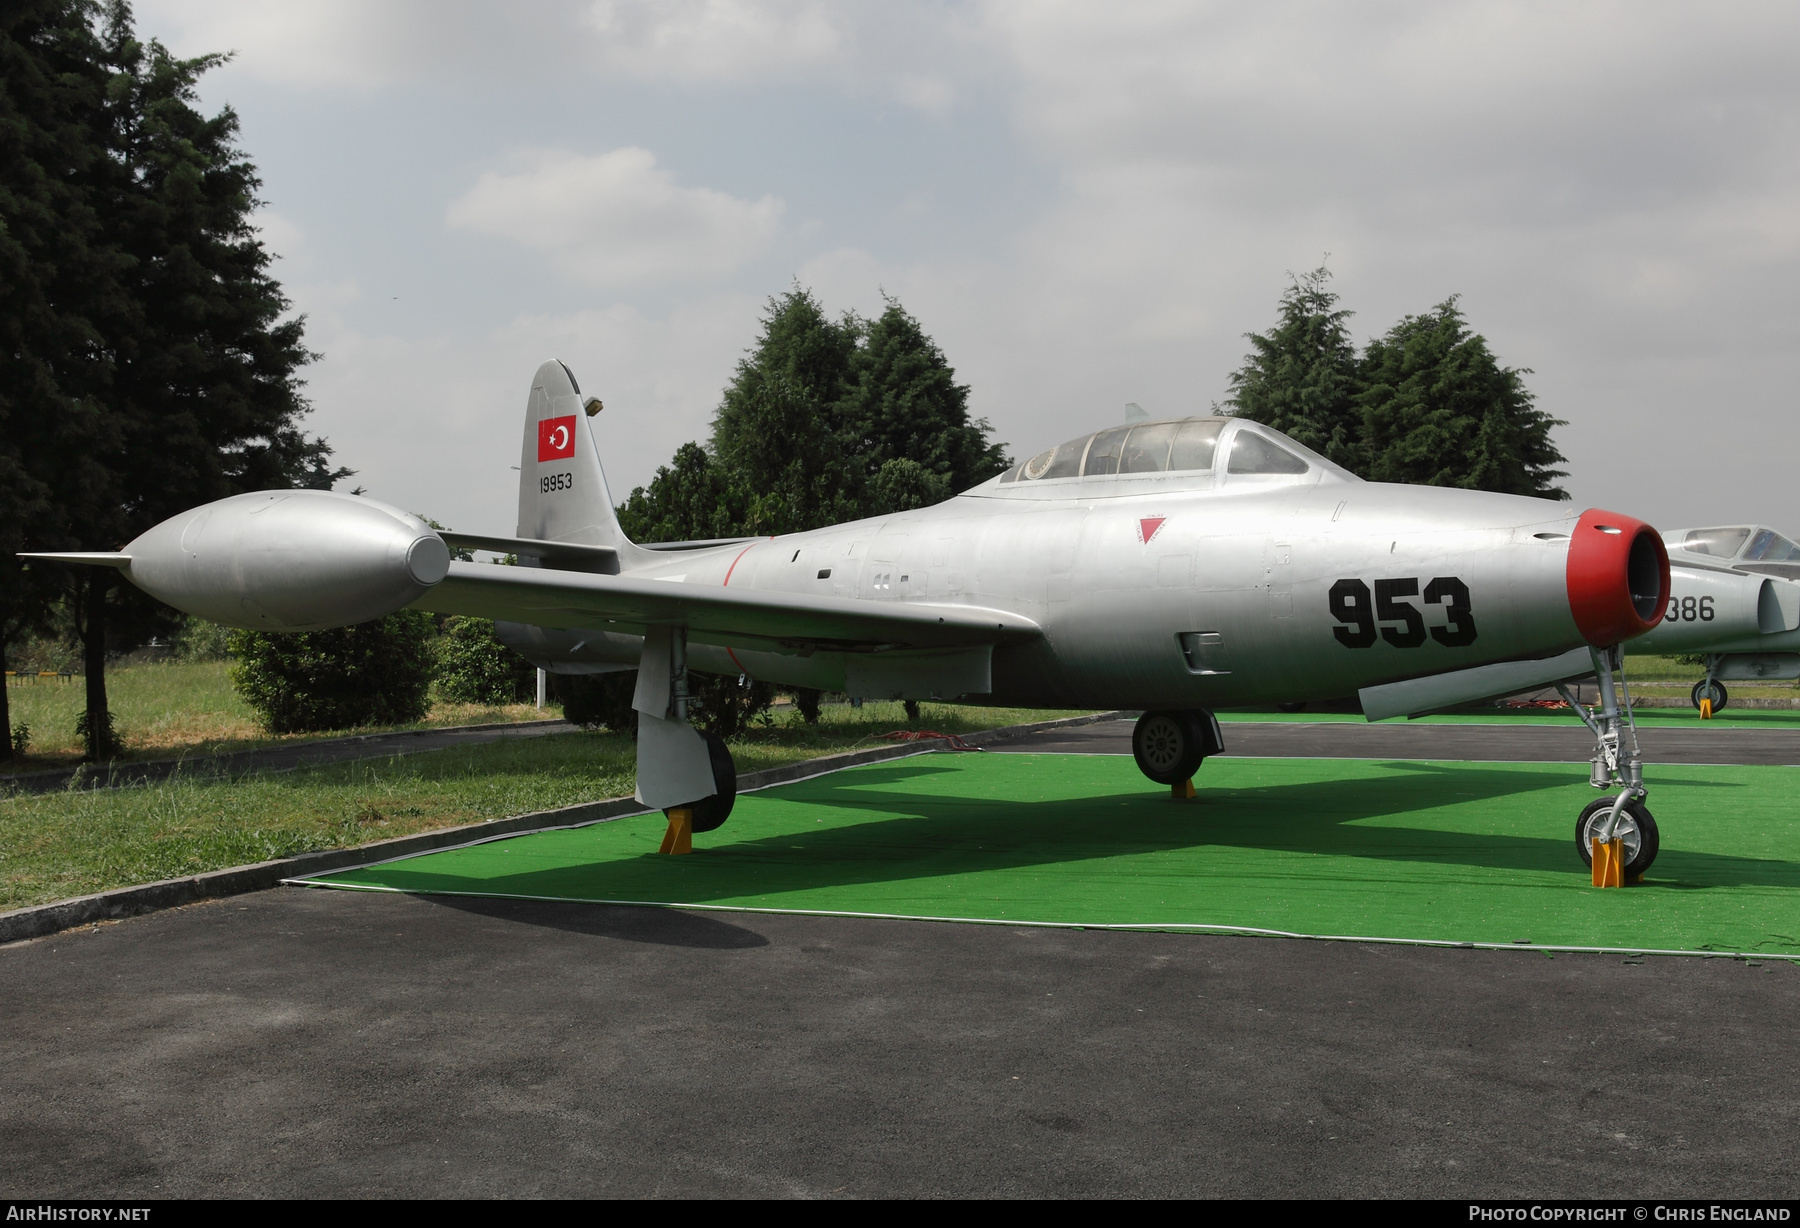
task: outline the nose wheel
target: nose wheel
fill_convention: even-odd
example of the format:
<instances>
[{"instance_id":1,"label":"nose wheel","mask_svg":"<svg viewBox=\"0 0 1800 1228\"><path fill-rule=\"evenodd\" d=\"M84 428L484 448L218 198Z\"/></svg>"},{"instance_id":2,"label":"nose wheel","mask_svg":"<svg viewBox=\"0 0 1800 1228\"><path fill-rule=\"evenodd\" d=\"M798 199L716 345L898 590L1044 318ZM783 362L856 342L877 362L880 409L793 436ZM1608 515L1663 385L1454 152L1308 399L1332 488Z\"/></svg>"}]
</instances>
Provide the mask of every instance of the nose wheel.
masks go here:
<instances>
[{"instance_id":1,"label":"nose wheel","mask_svg":"<svg viewBox=\"0 0 1800 1228\"><path fill-rule=\"evenodd\" d=\"M1691 701L1694 708L1702 711L1703 702L1710 699L1710 711L1716 712L1724 708L1728 702L1728 691L1724 685L1714 680L1706 679L1695 684L1691 692Z\"/></svg>"},{"instance_id":2,"label":"nose wheel","mask_svg":"<svg viewBox=\"0 0 1800 1228\"><path fill-rule=\"evenodd\" d=\"M1621 809L1612 828L1612 838L1622 841L1624 880L1631 881L1640 878L1654 861L1659 850L1659 833L1654 818L1641 800L1631 802ZM1616 799L1600 798L1589 804L1578 818L1575 835L1578 851L1584 863L1592 869L1593 841L1606 842L1606 828Z\"/></svg>"}]
</instances>

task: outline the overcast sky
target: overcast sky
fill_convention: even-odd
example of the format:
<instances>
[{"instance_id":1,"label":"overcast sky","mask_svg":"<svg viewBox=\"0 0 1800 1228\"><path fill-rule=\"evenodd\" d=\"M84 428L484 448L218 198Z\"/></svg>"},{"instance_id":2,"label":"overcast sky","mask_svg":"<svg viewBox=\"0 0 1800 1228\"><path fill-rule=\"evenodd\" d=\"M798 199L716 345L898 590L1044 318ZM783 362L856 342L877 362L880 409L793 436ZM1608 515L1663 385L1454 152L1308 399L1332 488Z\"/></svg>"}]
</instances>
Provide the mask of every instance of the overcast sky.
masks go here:
<instances>
[{"instance_id":1,"label":"overcast sky","mask_svg":"<svg viewBox=\"0 0 1800 1228\"><path fill-rule=\"evenodd\" d=\"M517 0L504 4L439 0L139 0L139 29L183 54L237 52L203 83L205 106L233 105L266 186L265 235L320 361L309 369L312 420L372 495L468 531L512 532L524 395L536 364L559 356L606 405L599 438L618 499L708 425L722 386L755 333L763 301L798 279L834 310L878 311L883 288L923 321L1015 457L1120 418L1128 400L1158 415L1201 412L1223 396L1249 330L1267 328L1288 274L1328 261L1360 340L1454 294L1504 363L1534 370L1527 383L1556 417L1576 500L1642 516L1661 526L1762 520L1797 533L1795 400L1800 378L1800 8L1790 4L1107 3L821 4L750 0Z\"/></svg>"}]
</instances>

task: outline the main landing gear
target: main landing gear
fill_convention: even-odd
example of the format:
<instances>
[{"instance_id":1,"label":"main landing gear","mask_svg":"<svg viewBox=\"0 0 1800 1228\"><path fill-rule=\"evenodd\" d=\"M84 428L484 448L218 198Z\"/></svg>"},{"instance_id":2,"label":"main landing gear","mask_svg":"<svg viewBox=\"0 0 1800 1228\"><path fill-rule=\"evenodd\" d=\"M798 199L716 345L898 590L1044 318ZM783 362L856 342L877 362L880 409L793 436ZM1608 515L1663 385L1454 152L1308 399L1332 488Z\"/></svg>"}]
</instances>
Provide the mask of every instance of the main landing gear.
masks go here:
<instances>
[{"instance_id":1,"label":"main landing gear","mask_svg":"<svg viewBox=\"0 0 1800 1228\"><path fill-rule=\"evenodd\" d=\"M659 850L662 854L685 854L692 852L692 834L712 831L723 825L734 807L737 788L735 764L724 741L711 731L692 730L704 743L714 791L702 799L663 809L670 823ZM671 635L669 649L670 685L670 711L675 720L685 724L689 716L689 694L685 629L676 628ZM644 739L640 736L640 754Z\"/></svg>"},{"instance_id":2,"label":"main landing gear","mask_svg":"<svg viewBox=\"0 0 1800 1228\"><path fill-rule=\"evenodd\" d=\"M1207 756L1223 751L1222 735L1216 716L1205 710L1146 711L1136 723L1133 735L1133 753L1140 771L1152 781L1170 786L1174 797L1186 799L1195 796L1191 779Z\"/></svg>"},{"instance_id":3,"label":"main landing gear","mask_svg":"<svg viewBox=\"0 0 1800 1228\"><path fill-rule=\"evenodd\" d=\"M711 831L723 825L734 807L737 788L737 776L734 762L724 741L716 734L702 730L701 735L707 746L716 793L689 806L692 816L692 832L699 833Z\"/></svg>"},{"instance_id":4,"label":"main landing gear","mask_svg":"<svg viewBox=\"0 0 1800 1228\"><path fill-rule=\"evenodd\" d=\"M1654 819L1644 803L1648 793L1643 783L1641 756L1622 668L1622 648L1590 650L1599 686L1600 705L1591 712L1561 683L1557 689L1596 737L1596 753L1591 761L1590 784L1597 789L1618 790L1617 797L1599 799L1583 809L1575 827L1578 853L1591 870L1595 886L1617 886L1640 879L1657 857L1660 836Z\"/></svg>"}]
</instances>

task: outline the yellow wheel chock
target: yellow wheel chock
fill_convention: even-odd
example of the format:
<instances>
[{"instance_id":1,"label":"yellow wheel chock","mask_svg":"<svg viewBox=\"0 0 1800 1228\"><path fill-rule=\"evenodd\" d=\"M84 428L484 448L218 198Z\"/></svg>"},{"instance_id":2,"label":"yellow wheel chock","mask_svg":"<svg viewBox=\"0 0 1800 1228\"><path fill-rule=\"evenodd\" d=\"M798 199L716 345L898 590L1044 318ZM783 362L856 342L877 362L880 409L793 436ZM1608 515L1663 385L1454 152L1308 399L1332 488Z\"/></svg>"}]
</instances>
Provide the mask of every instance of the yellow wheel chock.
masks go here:
<instances>
[{"instance_id":1,"label":"yellow wheel chock","mask_svg":"<svg viewBox=\"0 0 1800 1228\"><path fill-rule=\"evenodd\" d=\"M1624 854L1623 841L1620 837L1603 843L1598 837L1590 840L1592 852L1592 885L1597 888L1620 887L1624 885Z\"/></svg>"},{"instance_id":2,"label":"yellow wheel chock","mask_svg":"<svg viewBox=\"0 0 1800 1228\"><path fill-rule=\"evenodd\" d=\"M1699 709L1700 719L1705 720L1709 720L1713 718L1713 705L1710 697L1701 698Z\"/></svg>"},{"instance_id":3,"label":"yellow wheel chock","mask_svg":"<svg viewBox=\"0 0 1800 1228\"><path fill-rule=\"evenodd\" d=\"M1192 778L1190 777L1171 786L1171 795L1173 801L1187 801L1195 799L1197 795Z\"/></svg>"},{"instance_id":4,"label":"yellow wheel chock","mask_svg":"<svg viewBox=\"0 0 1800 1228\"><path fill-rule=\"evenodd\" d=\"M685 808L674 808L666 811L669 821L669 825L659 850L660 854L680 855L692 853L692 810Z\"/></svg>"}]
</instances>

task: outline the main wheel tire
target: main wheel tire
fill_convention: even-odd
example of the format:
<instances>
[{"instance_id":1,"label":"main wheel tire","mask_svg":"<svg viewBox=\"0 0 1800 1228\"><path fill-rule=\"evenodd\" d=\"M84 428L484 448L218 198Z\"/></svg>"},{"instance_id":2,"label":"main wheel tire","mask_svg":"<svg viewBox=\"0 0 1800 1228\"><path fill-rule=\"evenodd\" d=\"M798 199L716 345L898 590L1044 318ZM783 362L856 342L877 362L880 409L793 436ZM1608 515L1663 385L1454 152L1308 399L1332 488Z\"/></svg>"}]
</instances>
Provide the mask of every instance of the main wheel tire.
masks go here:
<instances>
[{"instance_id":1,"label":"main wheel tire","mask_svg":"<svg viewBox=\"0 0 1800 1228\"><path fill-rule=\"evenodd\" d=\"M1626 859L1622 874L1628 881L1644 874L1655 860L1659 850L1659 832L1653 817L1640 799L1629 803L1622 812L1615 833L1622 840ZM1608 797L1591 802L1582 812L1576 825L1576 841L1583 863L1591 868L1592 862L1591 839L1596 838L1615 799Z\"/></svg>"},{"instance_id":2,"label":"main wheel tire","mask_svg":"<svg viewBox=\"0 0 1800 1228\"><path fill-rule=\"evenodd\" d=\"M1137 721L1133 735L1133 751L1138 766L1145 776L1158 784L1175 785L1190 778L1204 760L1208 747L1208 733L1199 714L1186 711L1145 712Z\"/></svg>"},{"instance_id":3,"label":"main wheel tire","mask_svg":"<svg viewBox=\"0 0 1800 1228\"><path fill-rule=\"evenodd\" d=\"M711 768L716 790L715 794L687 806L692 815L692 832L699 833L711 831L723 825L734 807L737 788L737 775L734 762L724 741L714 733L700 731L708 749Z\"/></svg>"},{"instance_id":4,"label":"main wheel tire","mask_svg":"<svg viewBox=\"0 0 1800 1228\"><path fill-rule=\"evenodd\" d=\"M1728 704L1728 692L1724 685L1715 680L1710 685L1710 697L1712 701L1712 710L1716 713ZM1703 700L1709 697L1708 684L1704 679L1695 684L1691 692L1691 702L1693 707L1698 710Z\"/></svg>"}]
</instances>

